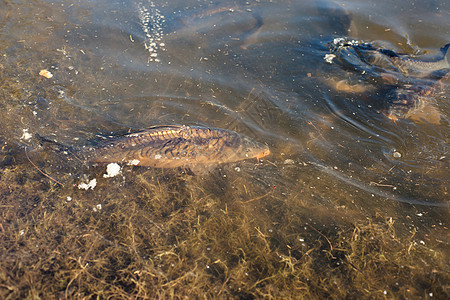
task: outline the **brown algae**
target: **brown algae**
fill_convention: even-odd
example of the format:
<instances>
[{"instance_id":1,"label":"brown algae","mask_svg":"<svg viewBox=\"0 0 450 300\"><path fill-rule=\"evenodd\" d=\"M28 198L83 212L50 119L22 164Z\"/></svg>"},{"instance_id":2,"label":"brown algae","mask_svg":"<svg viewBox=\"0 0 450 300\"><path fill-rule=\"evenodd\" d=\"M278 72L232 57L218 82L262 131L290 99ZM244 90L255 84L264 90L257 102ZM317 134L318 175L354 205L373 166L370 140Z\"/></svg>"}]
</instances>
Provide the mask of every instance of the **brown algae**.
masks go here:
<instances>
[{"instance_id":1,"label":"brown algae","mask_svg":"<svg viewBox=\"0 0 450 300\"><path fill-rule=\"evenodd\" d=\"M136 167L133 172L124 172L124 181L116 178L101 181L95 189L87 192L66 185L62 188L44 177L24 160L23 164L4 166L0 178L1 204L0 298L5 299L33 298L113 298L130 299L233 298L246 299L269 298L341 299L346 298L370 299L377 298L430 298L445 299L448 295L448 258L444 247L433 241L441 234L438 228L427 233L422 243L415 230L390 218L382 217L385 213L363 212L340 195L341 203L327 204L316 202L327 194L312 196L302 190L286 194L271 186L258 186L246 175L224 180L220 172L205 178ZM310 182L300 182L301 186L308 186Z\"/></svg>"}]
</instances>

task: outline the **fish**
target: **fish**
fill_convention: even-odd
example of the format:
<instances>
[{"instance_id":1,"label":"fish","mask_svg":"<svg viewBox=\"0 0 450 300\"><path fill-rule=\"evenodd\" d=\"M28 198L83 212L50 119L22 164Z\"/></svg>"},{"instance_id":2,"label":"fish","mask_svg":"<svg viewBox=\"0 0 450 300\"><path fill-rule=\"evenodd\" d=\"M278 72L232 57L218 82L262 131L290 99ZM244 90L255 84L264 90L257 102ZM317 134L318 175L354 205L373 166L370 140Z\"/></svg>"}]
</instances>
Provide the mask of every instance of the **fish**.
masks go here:
<instances>
[{"instance_id":1,"label":"fish","mask_svg":"<svg viewBox=\"0 0 450 300\"><path fill-rule=\"evenodd\" d=\"M124 163L132 165L156 168L184 168L194 170L204 169L208 170L220 164L230 163L253 158L260 159L270 154L270 150L268 146L236 132L223 129L198 126L170 125L166 126L157 126L137 132L115 137L109 138L86 150L81 155L86 161L97 163Z\"/></svg>"},{"instance_id":2,"label":"fish","mask_svg":"<svg viewBox=\"0 0 450 300\"><path fill-rule=\"evenodd\" d=\"M424 77L428 77L435 72L441 73L450 69L449 59L450 53L448 50L450 46L450 42L440 49L441 55L436 58L429 59L412 57L406 54L398 54L391 50L385 49L380 49L379 51L391 59L393 64L406 76Z\"/></svg>"},{"instance_id":3,"label":"fish","mask_svg":"<svg viewBox=\"0 0 450 300\"><path fill-rule=\"evenodd\" d=\"M378 48L367 42L343 38L336 38L329 44L329 48L332 54L336 55L337 59L344 67L358 71L363 71L371 76L376 77L382 72L388 72L401 78L405 82L409 76L413 79L426 78L440 79L450 70L449 55L450 42L441 48L438 56L431 57L417 56L401 53L397 53L391 49Z\"/></svg>"},{"instance_id":4,"label":"fish","mask_svg":"<svg viewBox=\"0 0 450 300\"><path fill-rule=\"evenodd\" d=\"M336 38L329 45L331 53L335 55L339 64L346 68L362 74L369 82L378 84L376 91L371 94L381 96L382 102L380 112L389 119L395 121L399 119L411 119L418 122L425 121L431 123L439 124L443 116L435 105L433 96L441 90L443 82L449 77L450 70L449 55L450 42L440 49L440 54L434 57L416 56L399 53L389 49L378 48L367 42L342 38ZM373 89L366 88L367 92Z\"/></svg>"},{"instance_id":5,"label":"fish","mask_svg":"<svg viewBox=\"0 0 450 300\"><path fill-rule=\"evenodd\" d=\"M447 78L450 71L449 57L450 53L449 51L450 43L440 49L441 56L431 59L410 56L405 54L397 54L393 51L380 49L381 53L387 56L391 59L393 65L399 70L401 75L408 80L402 79L398 76L400 84L394 89L387 94L387 99L391 100L388 109L383 113L390 119L395 121L401 118L409 118L413 120L420 121L425 120L430 123L438 124L443 117L437 108L432 103L433 95L438 93L442 87L442 83Z\"/></svg>"}]
</instances>

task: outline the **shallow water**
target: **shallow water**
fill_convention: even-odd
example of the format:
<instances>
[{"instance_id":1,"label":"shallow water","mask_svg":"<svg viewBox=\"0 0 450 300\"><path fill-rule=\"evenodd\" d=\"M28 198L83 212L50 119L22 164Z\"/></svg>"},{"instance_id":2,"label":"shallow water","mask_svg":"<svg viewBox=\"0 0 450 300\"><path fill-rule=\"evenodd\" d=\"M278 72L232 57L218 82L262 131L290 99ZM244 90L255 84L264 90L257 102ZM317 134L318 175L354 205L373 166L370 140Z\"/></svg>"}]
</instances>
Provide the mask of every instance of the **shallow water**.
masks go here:
<instances>
[{"instance_id":1,"label":"shallow water","mask_svg":"<svg viewBox=\"0 0 450 300\"><path fill-rule=\"evenodd\" d=\"M303 236L316 232L303 224L315 224L331 234L336 226L359 223L372 218L393 219L398 223L399 240L417 231L417 243L423 242L434 251L448 247L446 230L448 226L448 78L433 98L433 104L443 117L440 122L434 123L404 119L393 122L377 111L374 97L336 91L330 82L346 79L369 85L356 74L343 69L339 64L326 62L327 46L334 38L345 37L372 42L395 51L411 54L438 54L440 48L450 41L447 1L380 1L166 1L12 1L2 0L0 4L0 69L3 118L1 119L2 165L5 169L20 165L35 171L24 154L25 145L32 159L45 172L65 185L50 197L55 199L78 198L79 203L109 205L122 197L120 190L127 188L126 197L139 199L142 195L140 176L151 182L165 179L178 197L187 197L191 188L197 187L221 206L241 201L251 201L253 212L249 213L261 230L279 226L279 232L286 231L286 213L304 211L299 218L310 218L303 223L298 220ZM104 178L105 166L89 167L62 153L55 153L39 144L33 133L54 139L63 144L80 147L102 136L166 124L199 125L233 130L269 145L272 155L258 162L248 161L222 166L204 176L182 178L177 189L171 182L178 170L162 171L123 166L121 178ZM96 177L99 187L89 191L77 190L77 184ZM424 288L415 295L429 295L431 289L445 295L447 291L434 281L435 286ZM28 178L37 190L47 178L38 173ZM50 79L39 75L40 69L47 69L54 75Z\"/></svg>"}]
</instances>

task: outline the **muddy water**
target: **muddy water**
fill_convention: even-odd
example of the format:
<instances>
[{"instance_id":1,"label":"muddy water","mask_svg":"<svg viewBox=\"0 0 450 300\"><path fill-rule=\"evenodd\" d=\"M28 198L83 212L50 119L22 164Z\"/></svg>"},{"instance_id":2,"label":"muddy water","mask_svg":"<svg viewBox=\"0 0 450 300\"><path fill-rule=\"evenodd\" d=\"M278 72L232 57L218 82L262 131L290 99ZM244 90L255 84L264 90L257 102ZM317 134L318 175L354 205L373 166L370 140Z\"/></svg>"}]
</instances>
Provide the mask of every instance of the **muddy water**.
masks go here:
<instances>
[{"instance_id":1,"label":"muddy water","mask_svg":"<svg viewBox=\"0 0 450 300\"><path fill-rule=\"evenodd\" d=\"M120 195L107 192L108 186L112 190L126 188L128 197L139 198L136 178L144 174L149 181L161 177L160 171L124 166L120 179L104 178L105 166L87 166L66 154L41 146L33 134L39 134L76 148L107 135L123 133L156 125L179 124L208 126L236 131L268 145L272 155L258 162L248 161L223 166L200 178L185 177L182 184L199 186L219 204L250 200L257 220L273 207L274 212L265 224L262 220L257 226L269 228L285 222L281 207L285 201L299 210L314 211L307 222L328 228L346 218L346 223L357 223L376 216L395 220L406 237L417 230L417 242L429 243L437 248L448 246L445 232L448 225L448 79L433 96L433 106L442 118L438 122L404 119L392 122L376 109L379 99L369 93L345 92L336 90L331 82L349 80L368 86L370 82L334 63L327 63L324 58L328 51L327 45L339 36L378 43L391 50L409 54L438 54L440 48L450 41L447 1L414 2L410 1L292 1L83 1L4 1L0 2L0 64L2 117L0 121L3 165L6 169L20 163L35 171L24 154L26 146L31 157L45 173L58 179L64 185L54 197L61 199L77 196L80 202L107 205ZM87 191L77 189L78 184L96 178L100 188ZM48 178L38 174L32 178L38 188ZM38 75L43 68L52 73L51 79Z\"/></svg>"}]
</instances>

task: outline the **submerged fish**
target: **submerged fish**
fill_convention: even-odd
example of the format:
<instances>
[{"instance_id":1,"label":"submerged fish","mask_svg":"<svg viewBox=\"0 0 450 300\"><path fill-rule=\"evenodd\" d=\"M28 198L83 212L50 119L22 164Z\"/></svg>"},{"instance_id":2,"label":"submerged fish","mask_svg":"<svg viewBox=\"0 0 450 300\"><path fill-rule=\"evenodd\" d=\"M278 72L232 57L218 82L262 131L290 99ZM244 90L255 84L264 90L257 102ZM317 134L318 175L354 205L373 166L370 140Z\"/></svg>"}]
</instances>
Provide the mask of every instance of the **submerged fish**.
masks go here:
<instances>
[{"instance_id":1,"label":"submerged fish","mask_svg":"<svg viewBox=\"0 0 450 300\"><path fill-rule=\"evenodd\" d=\"M396 120L400 118L408 118L419 120L424 119L438 124L442 116L438 109L433 104L433 95L439 92L442 82L448 75L450 71L449 44L441 48L441 54L436 57L429 58L421 56L415 57L410 55L397 53L391 50L378 48L369 43L341 38L337 38L330 45L330 52L336 56L338 63L347 68L364 75L369 82L378 84L377 91L372 94L382 96L382 113L392 120Z\"/></svg>"},{"instance_id":2,"label":"submerged fish","mask_svg":"<svg viewBox=\"0 0 450 300\"><path fill-rule=\"evenodd\" d=\"M364 71L364 73L375 77L382 72L388 72L393 73L399 77L412 77L415 79L429 77L435 79L439 79L448 72L450 65L449 59L450 53L449 51L450 43L440 49L441 54L436 57L413 56L406 54L398 53L389 49L378 48L367 42L343 38L336 38L333 42L329 44L330 51L336 56L340 64L345 67L360 71Z\"/></svg>"},{"instance_id":3,"label":"submerged fish","mask_svg":"<svg viewBox=\"0 0 450 300\"><path fill-rule=\"evenodd\" d=\"M400 70L400 72L406 76L423 77L438 76L436 77L442 76L443 72L447 73L450 68L449 60L450 52L447 52L450 46L450 42L440 49L441 55L440 57L430 59L422 58L411 57L410 55L402 54L398 54L391 50L381 49L379 51L391 59L393 64ZM435 74L433 73L438 72Z\"/></svg>"},{"instance_id":4,"label":"submerged fish","mask_svg":"<svg viewBox=\"0 0 450 300\"><path fill-rule=\"evenodd\" d=\"M159 126L135 133L112 138L102 141L96 146L84 151L81 155L88 161L103 163L124 163L141 166L147 166L157 168L175 168L180 167L192 169L201 169L206 170L219 164L234 162L251 158L261 158L271 154L268 146L257 142L246 136L228 130L195 126L183 126L172 125L168 126Z\"/></svg>"}]
</instances>

